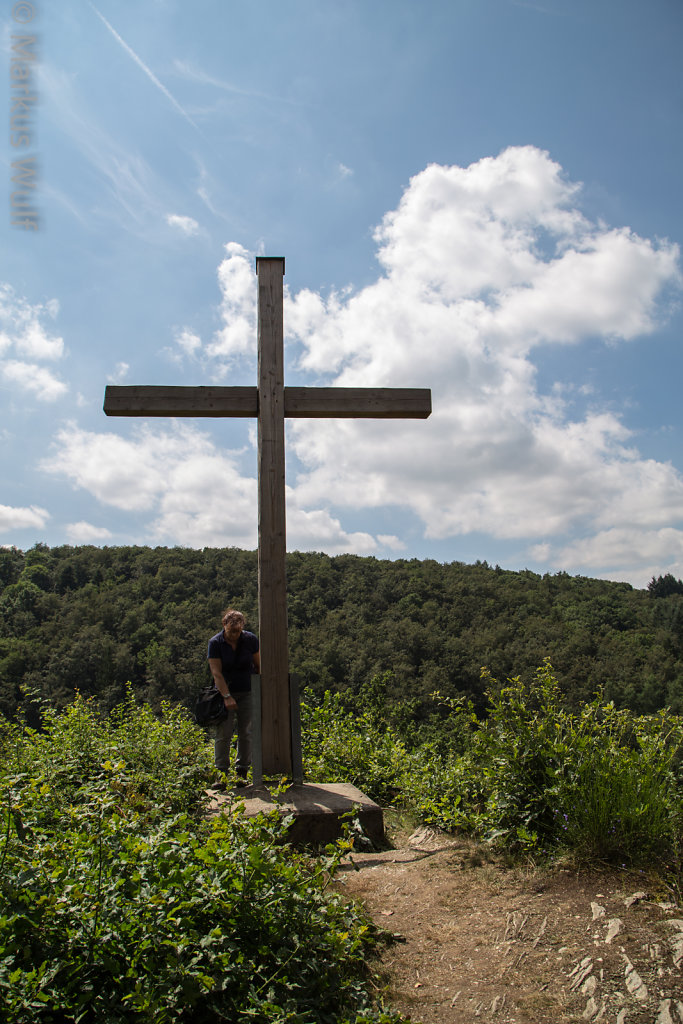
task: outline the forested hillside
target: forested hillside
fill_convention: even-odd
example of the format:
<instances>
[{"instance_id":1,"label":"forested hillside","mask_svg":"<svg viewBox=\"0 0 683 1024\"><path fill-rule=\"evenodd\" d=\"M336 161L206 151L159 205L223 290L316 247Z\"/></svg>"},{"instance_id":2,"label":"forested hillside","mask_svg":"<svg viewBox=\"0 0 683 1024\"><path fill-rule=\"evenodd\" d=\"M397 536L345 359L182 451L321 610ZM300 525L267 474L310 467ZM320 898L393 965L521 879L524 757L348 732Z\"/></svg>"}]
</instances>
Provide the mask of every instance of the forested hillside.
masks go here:
<instances>
[{"instance_id":1,"label":"forested hillside","mask_svg":"<svg viewBox=\"0 0 683 1024\"><path fill-rule=\"evenodd\" d=\"M287 557L291 668L314 695L326 690L355 691L371 677L391 671L386 695L420 720L433 711L432 691L451 697L465 692L480 711L483 705L482 665L501 681L511 675L530 675L548 657L571 705L577 705L603 686L606 697L641 714L666 706L683 712L683 585L669 576L653 581L648 590L635 590L629 585L577 577L506 571L486 565L412 560L383 561L366 557L292 553ZM257 553L238 550L129 547L37 547L24 552L14 549L0 551L0 710L10 717L16 709L22 683L43 693L55 706L69 703L76 689L110 709L122 699L129 680L138 696L156 705L161 698L188 702L207 678L206 643L219 628L221 610L231 604L245 610L251 628L257 631Z\"/></svg>"}]
</instances>

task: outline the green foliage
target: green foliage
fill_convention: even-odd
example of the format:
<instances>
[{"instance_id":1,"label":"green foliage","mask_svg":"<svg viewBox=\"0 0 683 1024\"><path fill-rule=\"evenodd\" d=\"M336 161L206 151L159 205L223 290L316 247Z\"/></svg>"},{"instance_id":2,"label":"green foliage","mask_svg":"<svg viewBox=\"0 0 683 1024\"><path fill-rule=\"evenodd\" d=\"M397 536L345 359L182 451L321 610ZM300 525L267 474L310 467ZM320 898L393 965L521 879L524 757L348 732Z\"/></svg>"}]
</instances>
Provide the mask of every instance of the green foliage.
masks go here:
<instances>
[{"instance_id":1,"label":"green foliage","mask_svg":"<svg viewBox=\"0 0 683 1024\"><path fill-rule=\"evenodd\" d=\"M304 773L307 779L321 782L333 780L355 785L372 799L384 804L393 802L404 790L404 782L415 756L409 754L403 741L388 727L380 723L370 707L354 715L341 696L327 691L321 701L303 701L301 707Z\"/></svg>"},{"instance_id":2,"label":"green foliage","mask_svg":"<svg viewBox=\"0 0 683 1024\"><path fill-rule=\"evenodd\" d=\"M305 770L310 779L351 781L378 800L413 808L426 819L530 850L557 850L565 846L611 860L675 856L680 830L679 713L683 712L683 584L667 574L639 592L626 584L473 565L399 559L394 561L294 552L287 557L290 666L305 687L303 725ZM31 752L17 744L0 714L0 751L17 749L15 771L77 793L80 785L94 785L106 760L124 765L119 783L149 821L157 804L167 813L193 813L191 795L209 762L208 749L174 705L189 707L207 677L206 643L227 604L242 607L257 633L256 553L229 549L38 547L0 551L0 713L35 730ZM98 717L143 700L148 710ZM166 727L183 741L167 747Z\"/></svg>"},{"instance_id":3,"label":"green foliage","mask_svg":"<svg viewBox=\"0 0 683 1024\"><path fill-rule=\"evenodd\" d=\"M419 805L425 818L448 827L466 827L489 841L538 853L569 849L582 858L644 865L656 860L661 866L676 859L682 838L680 809L682 792L678 763L683 745L683 720L665 711L653 716L635 716L598 696L577 712L569 711L547 660L528 686L517 676L501 689L486 672L490 707L487 719L473 731L470 749L456 762L430 773Z\"/></svg>"},{"instance_id":4,"label":"green foliage","mask_svg":"<svg viewBox=\"0 0 683 1024\"><path fill-rule=\"evenodd\" d=\"M683 594L683 581L676 579L672 574L668 573L663 576L653 577L648 586L648 591L653 598L658 598L667 597L675 594L679 595Z\"/></svg>"},{"instance_id":5,"label":"green foliage","mask_svg":"<svg viewBox=\"0 0 683 1024\"><path fill-rule=\"evenodd\" d=\"M463 830L496 845L543 856L569 851L577 858L643 866L656 863L664 870L675 869L683 846L683 774L679 766L683 752L683 719L667 711L641 717L605 701L601 694L575 711L569 707L547 659L527 685L517 676L501 687L486 670L482 670L488 701L486 717L479 719L470 700L433 695L437 703L451 712L441 723L442 735L414 747L405 740L395 707L384 699L391 680L386 675L369 681L352 700L327 692L322 701L307 700L303 706L304 766L309 779L349 781L380 802L407 808L424 821L449 830Z\"/></svg>"},{"instance_id":6,"label":"green foliage","mask_svg":"<svg viewBox=\"0 0 683 1024\"><path fill-rule=\"evenodd\" d=\"M387 672L362 684L355 695L325 692L321 700L306 692L301 709L304 774L310 781L339 781L351 783L381 804L415 805L419 801L424 805L422 786L433 785L435 771L438 775L442 791L460 752L468 748L474 717L471 702L456 698L446 701L438 694L433 695L432 704L436 710L428 724L417 722L417 711L423 702L416 700L401 700L394 690L395 681L392 673ZM443 708L460 710L467 708L467 715L452 714L447 718L441 713ZM450 800L450 796L440 795L448 804Z\"/></svg>"},{"instance_id":7,"label":"green foliage","mask_svg":"<svg viewBox=\"0 0 683 1024\"><path fill-rule=\"evenodd\" d=\"M202 812L202 781L207 771L206 739L181 713L167 706L159 720L147 708L136 706L131 693L109 719L101 719L90 701L80 698L62 712L44 709L44 732L6 722L0 731L0 794L0 1001L7 1024L165 1024L210 1024L241 1019L263 1024L371 1024L399 1024L400 1017L375 1009L368 993L367 958L378 938L370 920L329 888L331 879L349 843L332 844L317 860L295 852L283 842L286 825L277 814L247 820L238 803L227 813L208 821Z\"/></svg>"},{"instance_id":8,"label":"green foliage","mask_svg":"<svg viewBox=\"0 0 683 1024\"><path fill-rule=\"evenodd\" d=\"M393 673L387 694L395 713L393 724L409 748L445 737L429 695L438 690L446 700L463 694L482 715L487 705L479 669L485 663L496 678L530 674L548 655L557 670L565 697L575 709L603 687L606 699L642 715L666 706L683 713L683 595L680 582L664 576L647 589L635 590L627 584L569 576L506 571L480 563L475 565L292 552L287 557L290 668L319 700L326 690L355 696L371 679ZM57 707L72 702L75 690L94 696L105 712L121 702L129 679L137 696L159 708L162 700L182 701L187 708L207 678L206 643L219 626L221 609L231 604L242 608L257 633L257 552L221 549L65 546L50 548L42 545L23 553L14 549L0 552L0 713L15 715L22 681L38 689Z\"/></svg>"},{"instance_id":9,"label":"green foliage","mask_svg":"<svg viewBox=\"0 0 683 1024\"><path fill-rule=\"evenodd\" d=\"M137 702L130 686L122 702L105 718L94 700L80 696L61 711L25 689L16 723L0 718L0 1001L8 1024L209 1024L242 1019L264 1024L401 1024L401 1018L374 1005L368 960L379 938L368 917L330 888L336 869L352 843L343 840L315 858L290 849L278 814L246 819L238 802L213 820L205 816L203 791L210 772L210 746L182 709L163 702L160 714ZM305 774L313 781L350 781L382 803L391 802L440 827L465 830L492 843L539 857L568 851L585 860L678 870L683 841L683 720L667 711L639 716L597 696L576 709L570 707L547 658L527 684L518 675L501 686L485 671L486 715L479 718L470 699L434 694L435 717L427 719L417 697L402 702L391 672L368 679L353 693L306 694L302 712ZM415 742L416 718L433 732L428 742Z\"/></svg>"},{"instance_id":10,"label":"green foliage","mask_svg":"<svg viewBox=\"0 0 683 1024\"><path fill-rule=\"evenodd\" d=\"M39 701L41 725L40 731L26 727L26 716L22 715L24 728L15 728L12 761L16 772L43 780L66 800L74 800L84 785L110 783L109 769L102 766L116 761L121 766L117 774L117 785L123 789L128 801L137 800L147 815L188 810L195 806L198 792L208 770L208 752L203 736L190 721L183 709L163 702L159 718L148 705L138 705L129 686L124 703L115 708L109 717L103 717L92 698L87 699L78 694L72 704L61 710ZM36 708L27 693L25 710Z\"/></svg>"}]
</instances>

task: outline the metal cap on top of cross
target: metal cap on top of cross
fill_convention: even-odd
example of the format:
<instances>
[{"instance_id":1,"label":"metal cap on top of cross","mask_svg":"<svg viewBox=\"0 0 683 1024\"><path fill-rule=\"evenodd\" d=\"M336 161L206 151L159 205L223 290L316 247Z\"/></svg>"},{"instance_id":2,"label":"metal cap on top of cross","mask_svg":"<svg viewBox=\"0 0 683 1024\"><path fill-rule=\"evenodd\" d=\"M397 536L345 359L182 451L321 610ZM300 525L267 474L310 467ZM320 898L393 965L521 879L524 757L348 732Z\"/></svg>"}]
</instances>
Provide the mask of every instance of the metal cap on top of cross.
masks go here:
<instances>
[{"instance_id":1,"label":"metal cap on top of cross","mask_svg":"<svg viewBox=\"0 0 683 1024\"><path fill-rule=\"evenodd\" d=\"M361 418L427 418L431 412L431 393L429 389L284 387L283 281L285 262L283 257L259 257L255 260L258 283L258 382L256 387L172 386L106 386L103 411L110 416L231 417L258 417L258 594L261 661L261 724L263 771L268 775L293 773L288 660L286 569L285 458L284 417Z\"/></svg>"}]
</instances>

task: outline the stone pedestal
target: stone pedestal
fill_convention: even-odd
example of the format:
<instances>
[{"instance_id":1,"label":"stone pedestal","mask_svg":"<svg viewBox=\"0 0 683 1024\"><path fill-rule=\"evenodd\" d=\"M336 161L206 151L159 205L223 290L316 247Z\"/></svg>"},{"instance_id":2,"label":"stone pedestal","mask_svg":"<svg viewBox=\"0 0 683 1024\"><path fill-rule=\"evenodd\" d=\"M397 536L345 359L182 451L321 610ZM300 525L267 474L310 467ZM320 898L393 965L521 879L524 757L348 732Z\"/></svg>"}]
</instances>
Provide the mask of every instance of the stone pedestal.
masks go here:
<instances>
[{"instance_id":1,"label":"stone pedestal","mask_svg":"<svg viewBox=\"0 0 683 1024\"><path fill-rule=\"evenodd\" d=\"M209 813L220 813L223 806L227 803L233 804L236 799L245 804L245 814L250 815L271 812L276 806L284 816L293 815L294 820L290 826L288 835L291 842L318 845L333 841L342 836L342 819L355 809L365 834L375 843L380 843L384 837L383 813L380 807L354 786L347 784L330 784L305 783L293 785L275 796L264 786L250 786L221 793L213 793Z\"/></svg>"}]
</instances>

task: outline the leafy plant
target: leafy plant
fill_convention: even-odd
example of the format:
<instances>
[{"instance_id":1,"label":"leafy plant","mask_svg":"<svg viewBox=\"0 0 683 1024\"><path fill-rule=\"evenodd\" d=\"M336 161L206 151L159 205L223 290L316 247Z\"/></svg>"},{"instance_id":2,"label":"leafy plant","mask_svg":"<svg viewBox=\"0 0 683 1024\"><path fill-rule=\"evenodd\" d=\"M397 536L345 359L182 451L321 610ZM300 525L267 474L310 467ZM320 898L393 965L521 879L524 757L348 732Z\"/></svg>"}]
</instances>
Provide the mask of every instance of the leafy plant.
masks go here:
<instances>
[{"instance_id":1,"label":"leafy plant","mask_svg":"<svg viewBox=\"0 0 683 1024\"><path fill-rule=\"evenodd\" d=\"M676 855L682 838L680 812L681 786L677 767L683 745L683 720L665 711L653 716L638 716L617 708L599 695L577 712L569 710L547 659L528 686L517 676L501 687L485 671L489 701L489 716L474 730L470 749L460 758L446 765L432 765L419 806L425 818L445 826L467 828L488 841L539 853L568 848L580 856L636 864L650 863L654 857L662 864Z\"/></svg>"},{"instance_id":2,"label":"leafy plant","mask_svg":"<svg viewBox=\"0 0 683 1024\"><path fill-rule=\"evenodd\" d=\"M309 700L302 703L301 712L302 721L304 773L312 781L342 781L358 786L371 798L382 803L390 803L401 796L417 755L408 752L405 744L391 728L382 724L373 707L366 707L363 711L354 713L342 696L327 691L321 701Z\"/></svg>"},{"instance_id":3,"label":"leafy plant","mask_svg":"<svg viewBox=\"0 0 683 1024\"><path fill-rule=\"evenodd\" d=\"M246 819L238 802L226 814L208 820L203 811L203 783L207 770L207 744L186 716L168 707L160 720L129 698L108 720L100 718L91 703L80 698L61 713L44 708L44 732L16 725L3 729L4 759L0 768L0 1002L6 1024L166 1024L211 1024L242 1019L263 1024L341 1024L355 1022L398 1024L400 1018L375 1007L367 961L379 937L367 916L329 888L337 866L351 844L341 841L316 859L294 851L284 842L287 823L275 814Z\"/></svg>"}]
</instances>

